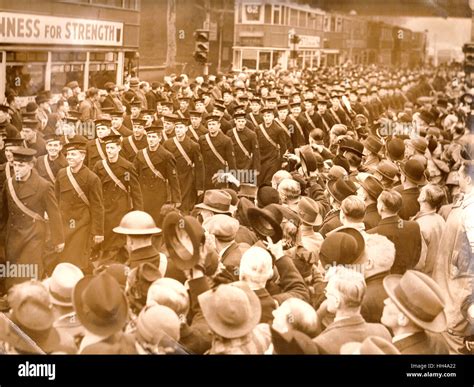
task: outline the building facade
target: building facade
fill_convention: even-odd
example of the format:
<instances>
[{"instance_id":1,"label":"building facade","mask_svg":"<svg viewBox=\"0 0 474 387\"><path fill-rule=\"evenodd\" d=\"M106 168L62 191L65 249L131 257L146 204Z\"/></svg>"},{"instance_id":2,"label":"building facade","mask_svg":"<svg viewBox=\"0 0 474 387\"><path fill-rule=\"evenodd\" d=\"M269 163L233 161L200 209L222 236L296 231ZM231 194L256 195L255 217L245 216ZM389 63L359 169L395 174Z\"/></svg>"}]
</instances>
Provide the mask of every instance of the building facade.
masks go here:
<instances>
[{"instance_id":1,"label":"building facade","mask_svg":"<svg viewBox=\"0 0 474 387\"><path fill-rule=\"evenodd\" d=\"M239 69L246 68L250 70L267 70L279 65L286 70L291 63L291 51L296 48L298 54L296 65L303 67L320 67L322 57L325 53L322 43L324 16L324 12L320 10L282 2L272 1L259 1L236 0L235 5L235 30L234 34L233 61L234 68ZM292 34L298 35L301 40L296 47L289 41Z\"/></svg>"},{"instance_id":2,"label":"building facade","mask_svg":"<svg viewBox=\"0 0 474 387\"><path fill-rule=\"evenodd\" d=\"M24 102L34 96L41 90L50 90L53 94L59 92L69 81L77 81L83 90L93 86L100 88L109 80L122 85L124 75L134 67L133 58L138 47L139 29L139 0L53 0L31 1L19 0L13 1L1 0L0 6L0 98L3 97L6 88L14 89Z\"/></svg>"}]
</instances>

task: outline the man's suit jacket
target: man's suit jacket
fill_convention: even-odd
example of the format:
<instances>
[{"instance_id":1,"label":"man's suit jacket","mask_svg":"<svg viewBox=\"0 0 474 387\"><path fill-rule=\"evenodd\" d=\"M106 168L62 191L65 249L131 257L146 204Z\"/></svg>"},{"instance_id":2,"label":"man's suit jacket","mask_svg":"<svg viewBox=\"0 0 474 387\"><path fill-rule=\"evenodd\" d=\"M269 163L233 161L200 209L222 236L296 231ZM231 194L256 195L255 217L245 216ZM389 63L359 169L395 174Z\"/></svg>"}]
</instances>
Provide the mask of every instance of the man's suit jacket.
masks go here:
<instances>
[{"instance_id":1,"label":"man's suit jacket","mask_svg":"<svg viewBox=\"0 0 474 387\"><path fill-rule=\"evenodd\" d=\"M260 301L262 312L260 320L260 323L264 323L271 324L273 320L273 316L272 312L278 307L276 302L265 288L254 290L254 292L258 297Z\"/></svg>"},{"instance_id":2,"label":"man's suit jacket","mask_svg":"<svg viewBox=\"0 0 474 387\"><path fill-rule=\"evenodd\" d=\"M372 203L367 206L366 211L364 218L364 223L366 230L370 230L378 225L381 219L380 215L378 213L377 209L377 205L376 203Z\"/></svg>"},{"instance_id":3,"label":"man's suit jacket","mask_svg":"<svg viewBox=\"0 0 474 387\"><path fill-rule=\"evenodd\" d=\"M448 346L443 337L439 334L430 333L423 331L407 337L399 341L394 342L394 344L402 354L449 354L449 350Z\"/></svg>"},{"instance_id":4,"label":"man's suit jacket","mask_svg":"<svg viewBox=\"0 0 474 387\"><path fill-rule=\"evenodd\" d=\"M397 215L380 220L378 227L368 230L368 234L379 234L385 236L394 243L396 251L395 261L391 269L391 274L403 274L406 270L414 268L418 262L420 258L422 244L420 227L417 222L403 220Z\"/></svg>"},{"instance_id":5,"label":"man's suit jacket","mask_svg":"<svg viewBox=\"0 0 474 387\"><path fill-rule=\"evenodd\" d=\"M367 287L361 306L361 314L367 322L376 323L380 323L381 318L384 306L384 300L388 297L386 292L383 286L383 280L390 272L383 272L366 278L366 283Z\"/></svg>"},{"instance_id":6,"label":"man's suit jacket","mask_svg":"<svg viewBox=\"0 0 474 387\"><path fill-rule=\"evenodd\" d=\"M312 341L317 345L320 354L340 354L340 349L342 345L348 342L361 342L369 336L378 336L391 342L391 336L388 330L381 324L368 323L359 315L355 315L332 323L319 335Z\"/></svg>"},{"instance_id":7,"label":"man's suit jacket","mask_svg":"<svg viewBox=\"0 0 474 387\"><path fill-rule=\"evenodd\" d=\"M411 217L417 214L420 209L420 206L417 200L421 191L416 187L407 189L403 189L403 186L398 186L393 188L400 193L402 197L402 207L398 214L402 219L407 220Z\"/></svg>"}]
</instances>

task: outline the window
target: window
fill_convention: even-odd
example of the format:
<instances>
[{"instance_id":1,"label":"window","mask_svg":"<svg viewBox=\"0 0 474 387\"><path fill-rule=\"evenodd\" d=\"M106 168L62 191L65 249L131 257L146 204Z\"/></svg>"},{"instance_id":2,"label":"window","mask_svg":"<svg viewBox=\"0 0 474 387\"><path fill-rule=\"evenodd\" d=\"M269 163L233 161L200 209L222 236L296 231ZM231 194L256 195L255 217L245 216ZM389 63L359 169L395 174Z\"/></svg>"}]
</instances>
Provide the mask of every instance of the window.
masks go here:
<instances>
[{"instance_id":1,"label":"window","mask_svg":"<svg viewBox=\"0 0 474 387\"><path fill-rule=\"evenodd\" d=\"M122 7L122 0L92 0L91 2L92 4L103 5L120 8Z\"/></svg>"},{"instance_id":2,"label":"window","mask_svg":"<svg viewBox=\"0 0 474 387\"><path fill-rule=\"evenodd\" d=\"M308 13L303 11L300 11L299 14L299 24L297 24L301 27L306 27L307 25L307 19Z\"/></svg>"},{"instance_id":3,"label":"window","mask_svg":"<svg viewBox=\"0 0 474 387\"><path fill-rule=\"evenodd\" d=\"M342 32L342 27L343 21L341 17L337 17L336 20L336 32Z\"/></svg>"},{"instance_id":4,"label":"window","mask_svg":"<svg viewBox=\"0 0 474 387\"><path fill-rule=\"evenodd\" d=\"M267 24L271 24L272 22L272 5L268 4L266 4L265 7L265 17L264 22Z\"/></svg>"},{"instance_id":5,"label":"window","mask_svg":"<svg viewBox=\"0 0 474 387\"><path fill-rule=\"evenodd\" d=\"M132 10L139 10L139 0L55 0L58 2L69 3L90 4L99 6L103 5L109 7L122 8Z\"/></svg>"},{"instance_id":6,"label":"window","mask_svg":"<svg viewBox=\"0 0 474 387\"><path fill-rule=\"evenodd\" d=\"M317 30L322 30L323 28L323 17L320 15L313 14L309 17L312 19L313 23L312 22L312 27Z\"/></svg>"},{"instance_id":7,"label":"window","mask_svg":"<svg viewBox=\"0 0 474 387\"><path fill-rule=\"evenodd\" d=\"M242 6L239 5L237 8L238 22L240 25L242 22Z\"/></svg>"},{"instance_id":8,"label":"window","mask_svg":"<svg viewBox=\"0 0 474 387\"><path fill-rule=\"evenodd\" d=\"M331 18L330 30L331 32L335 32L336 30L336 18L337 17L333 16Z\"/></svg>"},{"instance_id":9,"label":"window","mask_svg":"<svg viewBox=\"0 0 474 387\"><path fill-rule=\"evenodd\" d=\"M293 9L290 9L290 25L293 26L297 26L298 24L298 11Z\"/></svg>"},{"instance_id":10,"label":"window","mask_svg":"<svg viewBox=\"0 0 474 387\"><path fill-rule=\"evenodd\" d=\"M271 61L271 52L259 52L259 70L268 70L270 69Z\"/></svg>"},{"instance_id":11,"label":"window","mask_svg":"<svg viewBox=\"0 0 474 387\"><path fill-rule=\"evenodd\" d=\"M54 64L54 61L51 68L51 93L60 93L63 87L68 83L72 81L77 81L81 88L83 87L84 77L84 64Z\"/></svg>"},{"instance_id":12,"label":"window","mask_svg":"<svg viewBox=\"0 0 474 387\"><path fill-rule=\"evenodd\" d=\"M331 20L329 16L324 16L324 30L325 32L329 32L330 30Z\"/></svg>"},{"instance_id":13,"label":"window","mask_svg":"<svg viewBox=\"0 0 474 387\"><path fill-rule=\"evenodd\" d=\"M45 82L45 77L46 63L7 63L6 68L6 88L15 90L20 97L37 95L39 91L44 90Z\"/></svg>"},{"instance_id":14,"label":"window","mask_svg":"<svg viewBox=\"0 0 474 387\"><path fill-rule=\"evenodd\" d=\"M280 5L273 5L273 24L282 24L280 20L280 9L281 9Z\"/></svg>"},{"instance_id":15,"label":"window","mask_svg":"<svg viewBox=\"0 0 474 387\"><path fill-rule=\"evenodd\" d=\"M117 62L117 54L113 52L90 52L89 79L89 87L94 87L103 89L106 82L116 82Z\"/></svg>"},{"instance_id":16,"label":"window","mask_svg":"<svg viewBox=\"0 0 474 387\"><path fill-rule=\"evenodd\" d=\"M287 7L283 6L281 6L281 23L282 25L286 25L287 23L286 13L287 11Z\"/></svg>"},{"instance_id":17,"label":"window","mask_svg":"<svg viewBox=\"0 0 474 387\"><path fill-rule=\"evenodd\" d=\"M283 53L280 51L274 51L273 54L272 67L277 66L275 65L280 64L282 67L283 65Z\"/></svg>"},{"instance_id":18,"label":"window","mask_svg":"<svg viewBox=\"0 0 474 387\"><path fill-rule=\"evenodd\" d=\"M242 67L246 67L252 70L256 70L257 68L257 62L258 52L254 50L242 50Z\"/></svg>"}]
</instances>

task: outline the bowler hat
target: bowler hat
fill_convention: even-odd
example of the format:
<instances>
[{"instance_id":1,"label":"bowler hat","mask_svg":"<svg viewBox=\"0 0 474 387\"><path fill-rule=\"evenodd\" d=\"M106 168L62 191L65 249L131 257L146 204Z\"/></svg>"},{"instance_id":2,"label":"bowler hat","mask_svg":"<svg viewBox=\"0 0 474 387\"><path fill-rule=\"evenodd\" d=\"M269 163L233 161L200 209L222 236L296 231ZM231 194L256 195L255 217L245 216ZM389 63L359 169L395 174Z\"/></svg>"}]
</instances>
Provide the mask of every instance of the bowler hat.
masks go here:
<instances>
[{"instance_id":1,"label":"bowler hat","mask_svg":"<svg viewBox=\"0 0 474 387\"><path fill-rule=\"evenodd\" d=\"M379 154L379 153L383 146L382 142L375 136L373 135L369 135L363 144L366 149L375 154Z\"/></svg>"},{"instance_id":2,"label":"bowler hat","mask_svg":"<svg viewBox=\"0 0 474 387\"><path fill-rule=\"evenodd\" d=\"M257 203L259 207L264 207L269 204L274 203L279 203L280 199L278 191L272 187L264 185L263 185L258 188L257 193Z\"/></svg>"},{"instance_id":3,"label":"bowler hat","mask_svg":"<svg viewBox=\"0 0 474 387\"><path fill-rule=\"evenodd\" d=\"M164 219L163 228L164 240L170 256L173 260L178 268L182 270L186 270L194 267L200 258L200 252L201 244L204 243L205 237L204 230L198 220L191 216L183 216L176 212L169 212Z\"/></svg>"},{"instance_id":4,"label":"bowler hat","mask_svg":"<svg viewBox=\"0 0 474 387\"><path fill-rule=\"evenodd\" d=\"M336 180L341 177L347 176L347 171L342 167L338 165L333 165L329 170L327 174L327 179L330 180Z\"/></svg>"},{"instance_id":5,"label":"bowler hat","mask_svg":"<svg viewBox=\"0 0 474 387\"><path fill-rule=\"evenodd\" d=\"M350 227L341 227L335 230L334 230L327 235L321 246L320 252L319 256L322 264L325 265L339 264L344 265L354 264L363 254L365 247L365 241L363 236L357 229Z\"/></svg>"},{"instance_id":6,"label":"bowler hat","mask_svg":"<svg viewBox=\"0 0 474 387\"><path fill-rule=\"evenodd\" d=\"M367 176L367 177L359 182L359 183L370 196L374 199L378 199L379 196L382 192L384 188L380 181L374 177L372 176Z\"/></svg>"},{"instance_id":7,"label":"bowler hat","mask_svg":"<svg viewBox=\"0 0 474 387\"><path fill-rule=\"evenodd\" d=\"M322 224L323 220L321 213L321 209L318 203L314 200L308 197L302 196L298 203L298 214L301 221L307 225L318 226Z\"/></svg>"},{"instance_id":8,"label":"bowler hat","mask_svg":"<svg viewBox=\"0 0 474 387\"><path fill-rule=\"evenodd\" d=\"M205 209L211 211L215 213L230 213L230 207L232 199L231 195L227 192L222 190L213 189L211 190L207 190L204 195L203 202L196 205L195 208Z\"/></svg>"},{"instance_id":9,"label":"bowler hat","mask_svg":"<svg viewBox=\"0 0 474 387\"><path fill-rule=\"evenodd\" d=\"M404 163L400 163L400 168L402 172L408 179L414 183L421 185L426 183L425 170L423 164L419 161L415 159L411 159Z\"/></svg>"},{"instance_id":10,"label":"bowler hat","mask_svg":"<svg viewBox=\"0 0 474 387\"><path fill-rule=\"evenodd\" d=\"M131 87L135 87L139 85L139 81L138 78L131 78L129 82L129 83Z\"/></svg>"},{"instance_id":11,"label":"bowler hat","mask_svg":"<svg viewBox=\"0 0 474 387\"><path fill-rule=\"evenodd\" d=\"M84 276L81 270L76 266L70 263L62 262L55 267L50 278L48 278L42 282L49 291L51 302L56 305L63 306L72 306L72 295L73 289L79 280L81 280Z\"/></svg>"},{"instance_id":12,"label":"bowler hat","mask_svg":"<svg viewBox=\"0 0 474 387\"><path fill-rule=\"evenodd\" d=\"M279 241L282 237L282 232L281 225L283 218L283 214L279 211L271 211L271 209L265 208L256 208L249 208L247 214L249 222L252 228L261 236L265 238L269 236L273 241L275 243Z\"/></svg>"},{"instance_id":13,"label":"bowler hat","mask_svg":"<svg viewBox=\"0 0 474 387\"><path fill-rule=\"evenodd\" d=\"M121 330L127 321L128 313L128 303L125 295L122 291L119 284L112 276L105 272L103 272L95 276L87 276L81 279L76 285L73 291L73 300L74 308L81 323L87 330L94 334L107 337Z\"/></svg>"},{"instance_id":14,"label":"bowler hat","mask_svg":"<svg viewBox=\"0 0 474 387\"><path fill-rule=\"evenodd\" d=\"M235 283L221 285L215 289L209 290L197 297L204 316L209 326L213 332L222 337L230 339L237 338L247 335L256 327L260 320L262 311L259 299L255 293L245 282L240 281Z\"/></svg>"},{"instance_id":15,"label":"bowler hat","mask_svg":"<svg viewBox=\"0 0 474 387\"><path fill-rule=\"evenodd\" d=\"M348 196L356 194L357 188L351 180L345 176L332 181L328 181L327 186L328 191L333 198L339 203L343 201Z\"/></svg>"},{"instance_id":16,"label":"bowler hat","mask_svg":"<svg viewBox=\"0 0 474 387\"><path fill-rule=\"evenodd\" d=\"M349 139L344 139L344 140L340 146L341 151L348 151L356 154L360 156L362 158L363 154L364 145L358 141L351 139L347 138Z\"/></svg>"},{"instance_id":17,"label":"bowler hat","mask_svg":"<svg viewBox=\"0 0 474 387\"><path fill-rule=\"evenodd\" d=\"M392 162L388 160L381 160L376 169L377 172L387 179L394 181L396 178L399 171L396 165Z\"/></svg>"},{"instance_id":18,"label":"bowler hat","mask_svg":"<svg viewBox=\"0 0 474 387\"><path fill-rule=\"evenodd\" d=\"M434 116L429 112L425 110L422 110L419 115L419 118L425 122L425 123L430 124L434 122L435 120Z\"/></svg>"},{"instance_id":19,"label":"bowler hat","mask_svg":"<svg viewBox=\"0 0 474 387\"><path fill-rule=\"evenodd\" d=\"M445 312L445 301L440 287L432 278L425 274L414 270L408 270L402 275L393 274L384 278L383 283L384 288L388 296L405 315L417 325L426 330L437 333L445 331L447 326L447 322Z\"/></svg>"},{"instance_id":20,"label":"bowler hat","mask_svg":"<svg viewBox=\"0 0 474 387\"><path fill-rule=\"evenodd\" d=\"M405 145L403 140L399 138L393 138L387 141L386 146L387 152L391 159L396 161L401 160L403 159L405 152Z\"/></svg>"},{"instance_id":21,"label":"bowler hat","mask_svg":"<svg viewBox=\"0 0 474 387\"><path fill-rule=\"evenodd\" d=\"M426 139L421 137L419 138L415 138L410 141L410 145L417 151L424 154L427 148L428 144Z\"/></svg>"}]
</instances>

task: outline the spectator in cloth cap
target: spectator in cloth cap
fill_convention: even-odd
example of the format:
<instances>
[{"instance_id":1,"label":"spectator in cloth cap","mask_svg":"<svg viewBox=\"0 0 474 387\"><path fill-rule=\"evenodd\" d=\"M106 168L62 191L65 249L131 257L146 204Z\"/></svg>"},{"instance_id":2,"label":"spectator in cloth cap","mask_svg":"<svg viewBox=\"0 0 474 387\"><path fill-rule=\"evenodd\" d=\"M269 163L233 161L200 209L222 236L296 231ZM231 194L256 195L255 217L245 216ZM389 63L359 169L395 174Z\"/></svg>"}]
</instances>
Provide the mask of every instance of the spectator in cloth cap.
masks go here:
<instances>
[{"instance_id":1,"label":"spectator in cloth cap","mask_svg":"<svg viewBox=\"0 0 474 387\"><path fill-rule=\"evenodd\" d=\"M381 324L367 323L360 314L361 304L366 290L366 286L363 275L359 272L343 267L339 266L328 272L328 282L326 288L326 307L328 312L335 313L334 321L326 327L326 329L313 340L317 346L321 354L339 354L342 345L351 341L361 342L368 337L373 335L381 337L389 341L391 340L391 336L388 330Z\"/></svg>"},{"instance_id":2,"label":"spectator in cloth cap","mask_svg":"<svg viewBox=\"0 0 474 387\"><path fill-rule=\"evenodd\" d=\"M215 237L215 246L220 258L220 262L228 271L232 272L239 267L241 258L244 251L248 249L249 245L245 243L238 243L234 241L239 228L239 221L236 219L224 214L218 214L206 219L203 223L203 227L207 232Z\"/></svg>"}]
</instances>

